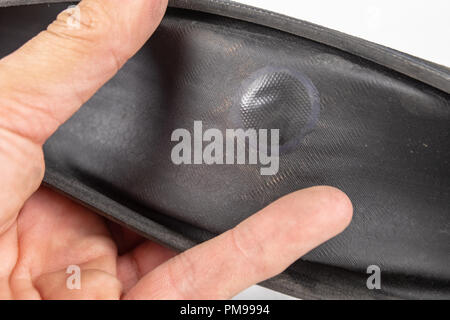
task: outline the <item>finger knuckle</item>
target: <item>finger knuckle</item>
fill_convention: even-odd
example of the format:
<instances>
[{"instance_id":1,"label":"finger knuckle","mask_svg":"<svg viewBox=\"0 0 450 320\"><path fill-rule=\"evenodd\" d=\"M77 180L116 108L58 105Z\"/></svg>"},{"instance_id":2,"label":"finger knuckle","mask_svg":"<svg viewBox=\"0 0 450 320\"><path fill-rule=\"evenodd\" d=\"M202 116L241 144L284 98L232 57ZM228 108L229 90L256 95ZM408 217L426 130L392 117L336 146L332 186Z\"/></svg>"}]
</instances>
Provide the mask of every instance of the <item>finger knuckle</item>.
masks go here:
<instances>
[{"instance_id":1,"label":"finger knuckle","mask_svg":"<svg viewBox=\"0 0 450 320\"><path fill-rule=\"evenodd\" d=\"M272 273L272 260L263 244L257 240L258 238L250 228L242 229L236 228L230 230L228 233L229 238L234 250L240 257L247 271L263 277L269 277Z\"/></svg>"},{"instance_id":2,"label":"finger knuckle","mask_svg":"<svg viewBox=\"0 0 450 320\"><path fill-rule=\"evenodd\" d=\"M198 283L196 280L198 273L196 269L195 264L188 253L183 253L173 258L174 263L168 265L168 280L170 281L170 285L174 290L180 299L192 298L192 293L196 292L197 284Z\"/></svg>"},{"instance_id":3,"label":"finger knuckle","mask_svg":"<svg viewBox=\"0 0 450 320\"><path fill-rule=\"evenodd\" d=\"M4 98L0 104L1 108L0 113L0 128L8 131L18 136L23 137L39 145L43 144L45 140L44 137L49 135L57 129L61 125L61 121L57 118L52 109L36 104L30 103L28 97L22 97L20 94L8 99Z\"/></svg>"}]
</instances>

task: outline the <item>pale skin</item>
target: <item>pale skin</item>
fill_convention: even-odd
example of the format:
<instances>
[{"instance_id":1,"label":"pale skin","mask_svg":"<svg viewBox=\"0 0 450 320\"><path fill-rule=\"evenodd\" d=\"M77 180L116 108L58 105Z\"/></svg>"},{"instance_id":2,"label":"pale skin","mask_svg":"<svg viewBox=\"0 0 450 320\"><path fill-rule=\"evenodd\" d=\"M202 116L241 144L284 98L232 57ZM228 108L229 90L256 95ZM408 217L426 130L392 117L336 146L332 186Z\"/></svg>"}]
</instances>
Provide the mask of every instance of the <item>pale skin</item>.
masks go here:
<instances>
[{"instance_id":1,"label":"pale skin","mask_svg":"<svg viewBox=\"0 0 450 320\"><path fill-rule=\"evenodd\" d=\"M248 287L278 274L303 255L344 230L352 219L352 204L344 193L332 187L316 187L295 192L280 199L223 234L181 254L139 237L41 185L44 172L43 143L139 50L152 34L160 22L167 6L167 0L83 0L79 5L81 12L81 29L71 29L66 22L70 15L64 11L49 27L12 54L0 60L0 268L0 299L228 299ZM66 287L66 268L70 265L79 265L81 269L81 290L71 290Z\"/></svg>"}]
</instances>

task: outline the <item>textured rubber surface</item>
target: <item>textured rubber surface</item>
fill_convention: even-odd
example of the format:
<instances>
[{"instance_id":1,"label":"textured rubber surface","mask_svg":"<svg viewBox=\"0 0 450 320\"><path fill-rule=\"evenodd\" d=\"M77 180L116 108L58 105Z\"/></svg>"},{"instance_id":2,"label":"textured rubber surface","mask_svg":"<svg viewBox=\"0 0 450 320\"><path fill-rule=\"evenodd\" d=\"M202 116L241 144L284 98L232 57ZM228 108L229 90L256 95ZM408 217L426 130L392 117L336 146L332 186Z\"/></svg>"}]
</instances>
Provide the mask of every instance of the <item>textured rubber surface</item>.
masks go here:
<instances>
[{"instance_id":1,"label":"textured rubber surface","mask_svg":"<svg viewBox=\"0 0 450 320\"><path fill-rule=\"evenodd\" d=\"M358 57L319 43L266 27L209 14L172 8L156 33L145 47L67 123L45 145L48 183L82 202L160 242L182 250L229 228L279 197L294 190L318 184L334 185L345 191L353 201L355 213L351 226L341 235L318 248L296 263L283 275L266 283L271 287L302 297L337 298L411 298L450 298L450 196L449 143L450 99L447 93ZM260 176L259 167L251 165L224 166L212 165L175 166L171 161L171 132L178 128L192 129L194 120L202 120L205 128L281 128L280 170L276 176ZM0 8L0 56L8 54L48 24L65 5ZM369 291L366 287L366 267L372 264L379 265L383 272L382 291Z\"/></svg>"}]
</instances>

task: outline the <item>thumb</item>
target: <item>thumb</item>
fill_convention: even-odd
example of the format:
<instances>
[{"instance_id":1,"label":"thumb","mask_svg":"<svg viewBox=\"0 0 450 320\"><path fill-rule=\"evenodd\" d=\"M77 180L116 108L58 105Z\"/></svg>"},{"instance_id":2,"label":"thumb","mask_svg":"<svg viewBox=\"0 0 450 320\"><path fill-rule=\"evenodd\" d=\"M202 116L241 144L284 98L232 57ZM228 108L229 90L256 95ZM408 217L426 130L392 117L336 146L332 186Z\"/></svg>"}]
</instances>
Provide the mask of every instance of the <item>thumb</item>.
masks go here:
<instances>
[{"instance_id":1,"label":"thumb","mask_svg":"<svg viewBox=\"0 0 450 320\"><path fill-rule=\"evenodd\" d=\"M44 165L41 146L50 135L88 100L103 84L109 80L128 59L136 53L154 31L160 22L167 6L167 0L82 0L76 9L62 12L50 26L15 52L0 61L0 175L3 180L0 189L0 233L12 223L24 202L37 188L41 182L44 171Z\"/></svg>"}]
</instances>

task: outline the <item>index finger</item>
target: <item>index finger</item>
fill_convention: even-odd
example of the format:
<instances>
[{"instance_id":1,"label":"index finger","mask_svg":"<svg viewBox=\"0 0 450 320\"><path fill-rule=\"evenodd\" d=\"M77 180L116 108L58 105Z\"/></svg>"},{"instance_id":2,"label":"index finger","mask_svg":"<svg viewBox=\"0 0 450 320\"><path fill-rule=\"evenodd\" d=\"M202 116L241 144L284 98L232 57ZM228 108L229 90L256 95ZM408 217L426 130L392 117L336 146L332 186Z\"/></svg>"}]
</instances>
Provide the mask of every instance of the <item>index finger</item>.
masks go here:
<instances>
[{"instance_id":1,"label":"index finger","mask_svg":"<svg viewBox=\"0 0 450 320\"><path fill-rule=\"evenodd\" d=\"M228 299L250 286L274 276L280 273L296 260L317 246L344 230L351 221L353 208L351 202L344 193L334 188L326 187L316 187L299 191L284 197L249 218L236 227L214 239L204 243L173 258L152 271L140 280L137 284L124 298L133 299Z\"/></svg>"}]
</instances>

